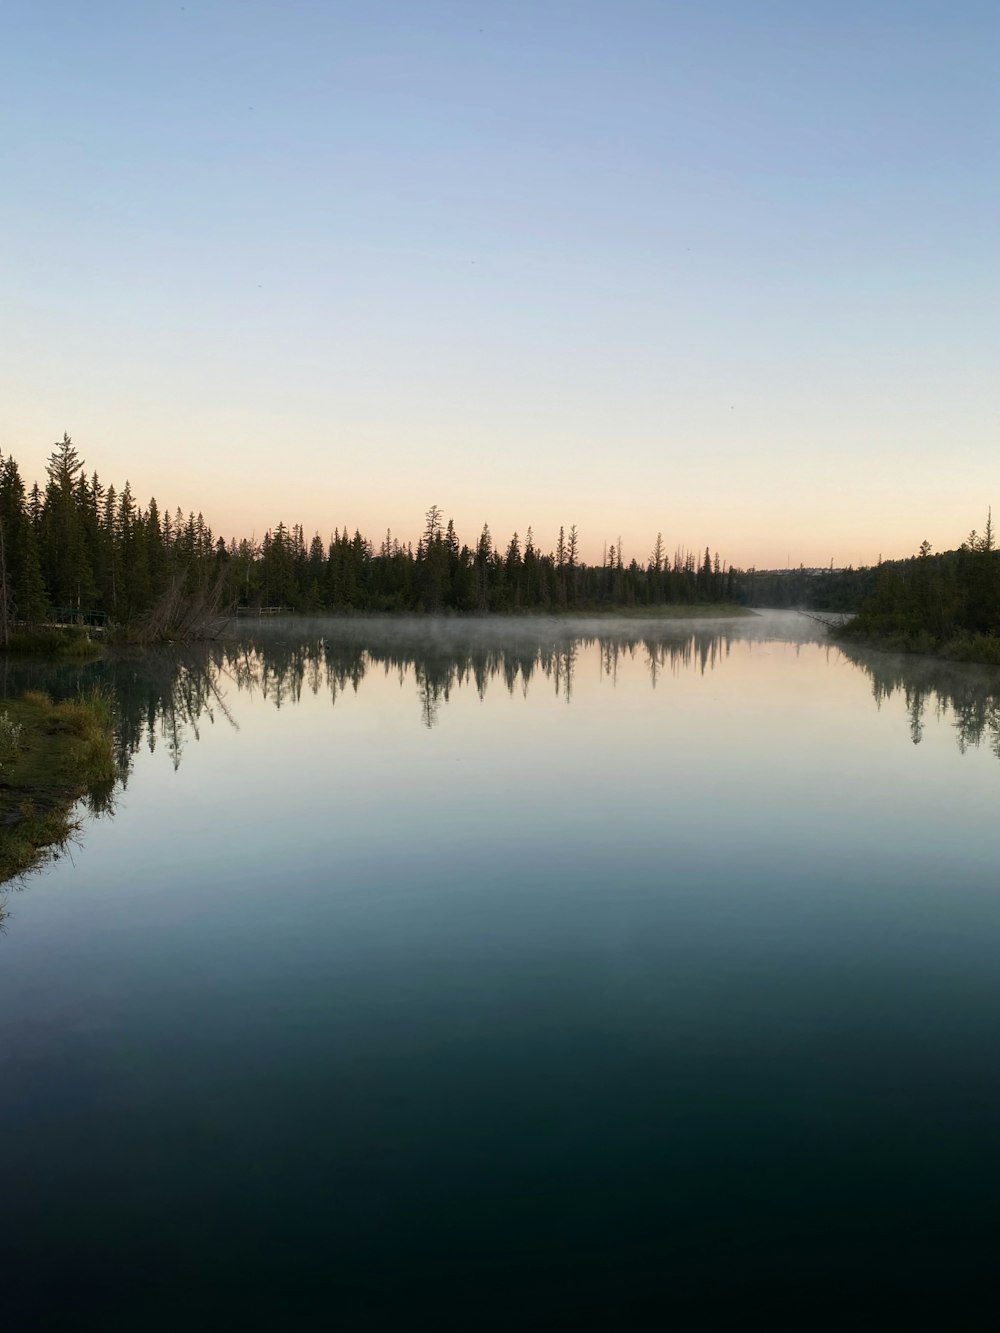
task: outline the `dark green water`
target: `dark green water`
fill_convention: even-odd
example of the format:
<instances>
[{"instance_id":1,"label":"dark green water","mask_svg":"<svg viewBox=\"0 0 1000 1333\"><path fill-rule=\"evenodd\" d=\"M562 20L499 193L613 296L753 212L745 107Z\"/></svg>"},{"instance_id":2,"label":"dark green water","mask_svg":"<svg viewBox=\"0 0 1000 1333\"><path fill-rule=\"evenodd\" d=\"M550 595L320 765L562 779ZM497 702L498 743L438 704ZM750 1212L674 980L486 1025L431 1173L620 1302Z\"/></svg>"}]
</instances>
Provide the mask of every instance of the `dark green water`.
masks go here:
<instances>
[{"instance_id":1,"label":"dark green water","mask_svg":"<svg viewBox=\"0 0 1000 1333\"><path fill-rule=\"evenodd\" d=\"M0 1202L5 1260L0 1327L135 1329L299 1328L692 1327L798 1304L803 1328L839 1311L864 1328L876 1302L944 1312L944 1327L975 1326L994 1281L1000 1165L1000 679L965 669L844 655L793 618L674 630L524 626L311 626L234 647L92 667L116 684L127 782L112 816L88 821L82 846L9 894L0 950ZM74 673L45 676L54 689L75 687Z\"/></svg>"}]
</instances>

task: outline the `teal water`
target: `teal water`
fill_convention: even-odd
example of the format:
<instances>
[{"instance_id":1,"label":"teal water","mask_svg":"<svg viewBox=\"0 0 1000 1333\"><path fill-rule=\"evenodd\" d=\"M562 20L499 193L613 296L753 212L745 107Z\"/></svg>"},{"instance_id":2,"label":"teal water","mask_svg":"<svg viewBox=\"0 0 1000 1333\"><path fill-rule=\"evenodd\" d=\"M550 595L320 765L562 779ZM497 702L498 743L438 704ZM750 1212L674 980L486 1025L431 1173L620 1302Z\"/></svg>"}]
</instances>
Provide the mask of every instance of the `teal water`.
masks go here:
<instances>
[{"instance_id":1,"label":"teal water","mask_svg":"<svg viewBox=\"0 0 1000 1333\"><path fill-rule=\"evenodd\" d=\"M8 894L0 952L0 1216L6 1245L0 1326L122 1329L528 1327L581 1323L693 1327L793 1300L812 1313L871 1310L874 1299L965 1314L993 1287L1000 1152L1000 820L1000 677L968 668L840 652L798 616L698 626L334 622L268 627L237 644L95 665L116 691L124 782L111 816L87 817L80 846ZM55 691L75 689L77 670L23 669Z\"/></svg>"}]
</instances>

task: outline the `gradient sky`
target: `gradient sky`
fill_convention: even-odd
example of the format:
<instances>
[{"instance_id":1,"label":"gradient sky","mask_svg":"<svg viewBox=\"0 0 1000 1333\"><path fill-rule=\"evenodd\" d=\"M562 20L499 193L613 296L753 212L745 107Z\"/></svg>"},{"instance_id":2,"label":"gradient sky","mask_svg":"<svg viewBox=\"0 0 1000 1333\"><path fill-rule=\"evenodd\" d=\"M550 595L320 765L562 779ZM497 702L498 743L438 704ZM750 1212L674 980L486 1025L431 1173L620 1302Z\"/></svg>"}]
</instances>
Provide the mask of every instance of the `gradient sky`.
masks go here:
<instances>
[{"instance_id":1,"label":"gradient sky","mask_svg":"<svg viewBox=\"0 0 1000 1333\"><path fill-rule=\"evenodd\" d=\"M737 565L853 563L957 544L1000 498L1000 262L1000 4L888 0L676 2L268 1L7 0L1 13L0 444L33 480L64 429L105 482L130 480L140 499L198 510L226 537L297 521L325 536L337 525L416 539L426 507L437 502L471 543L486 520L499 540L529 527L548 549L560 524L577 523L587 560L622 535L625 557L645 558L659 529L668 546L712 547Z\"/></svg>"}]
</instances>

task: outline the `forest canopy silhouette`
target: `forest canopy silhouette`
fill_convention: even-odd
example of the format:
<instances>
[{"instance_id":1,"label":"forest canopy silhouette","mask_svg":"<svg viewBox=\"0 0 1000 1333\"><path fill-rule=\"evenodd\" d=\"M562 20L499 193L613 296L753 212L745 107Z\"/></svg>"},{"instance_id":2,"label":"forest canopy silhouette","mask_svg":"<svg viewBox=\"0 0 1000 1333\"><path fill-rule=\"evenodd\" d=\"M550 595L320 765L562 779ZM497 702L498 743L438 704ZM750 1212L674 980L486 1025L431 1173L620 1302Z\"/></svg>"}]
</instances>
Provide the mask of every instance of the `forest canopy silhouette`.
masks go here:
<instances>
[{"instance_id":1,"label":"forest canopy silhouette","mask_svg":"<svg viewBox=\"0 0 1000 1333\"><path fill-rule=\"evenodd\" d=\"M498 544L485 524L474 545L462 540L436 503L427 510L416 546L387 532L378 542L346 527L307 540L302 525L280 522L260 539L217 537L201 513L162 510L154 497L143 508L127 481L120 491L90 472L67 434L48 457L44 483L25 484L15 458L0 454L0 645L19 627L55 622L109 623L142 640L192 638L210 614L244 609L324 613L504 613L732 605L813 607L855 614L845 633L904 651L930 652L1000 663L1000 565L990 514L982 534L973 531L956 550L934 555L925 540L916 556L852 570L738 570L706 546L701 553L677 546L671 555L660 532L645 560L625 559L620 538L607 546L600 564L583 562L576 525L561 526L554 551L537 546L531 527Z\"/></svg>"},{"instance_id":2,"label":"forest canopy silhouette","mask_svg":"<svg viewBox=\"0 0 1000 1333\"><path fill-rule=\"evenodd\" d=\"M308 541L301 525L279 523L259 540L218 538L201 514L161 509L154 497L142 508L127 481L120 491L88 472L68 434L49 456L44 484L27 486L13 457L0 458L0 572L5 624L36 624L42 620L98 618L129 626L163 601L299 611L428 612L501 612L578 607L716 603L735 599L738 572L706 548L701 555L678 548L671 559L658 533L647 561L625 560L619 542L611 544L601 565L588 565L580 559L577 526L561 527L554 552L537 547L531 528L498 545L485 525L474 544L462 542L438 505L429 507L417 545L401 542L388 531L379 542L339 527L327 541L317 533Z\"/></svg>"}]
</instances>

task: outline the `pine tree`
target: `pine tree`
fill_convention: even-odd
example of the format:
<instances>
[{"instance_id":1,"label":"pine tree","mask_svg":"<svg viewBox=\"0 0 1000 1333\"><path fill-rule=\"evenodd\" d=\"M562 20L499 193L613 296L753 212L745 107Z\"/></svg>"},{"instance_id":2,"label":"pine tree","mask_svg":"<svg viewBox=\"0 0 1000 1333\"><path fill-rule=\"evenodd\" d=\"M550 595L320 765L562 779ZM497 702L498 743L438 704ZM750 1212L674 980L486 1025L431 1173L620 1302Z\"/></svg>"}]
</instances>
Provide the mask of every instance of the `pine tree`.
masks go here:
<instances>
[{"instance_id":1,"label":"pine tree","mask_svg":"<svg viewBox=\"0 0 1000 1333\"><path fill-rule=\"evenodd\" d=\"M48 481L46 486L41 519L42 544L41 549L43 572L52 597L58 606L78 612L83 608L84 598L93 594L92 572L86 555L83 520L76 488L78 479L82 475L83 464L68 434L64 434L63 440L55 446L46 466Z\"/></svg>"},{"instance_id":2,"label":"pine tree","mask_svg":"<svg viewBox=\"0 0 1000 1333\"><path fill-rule=\"evenodd\" d=\"M24 485L15 461L11 456L4 460L0 455L0 518L4 531L4 584L3 607L7 624L16 621L33 624L44 618L46 607L45 588L38 555L37 543L25 499Z\"/></svg>"}]
</instances>

